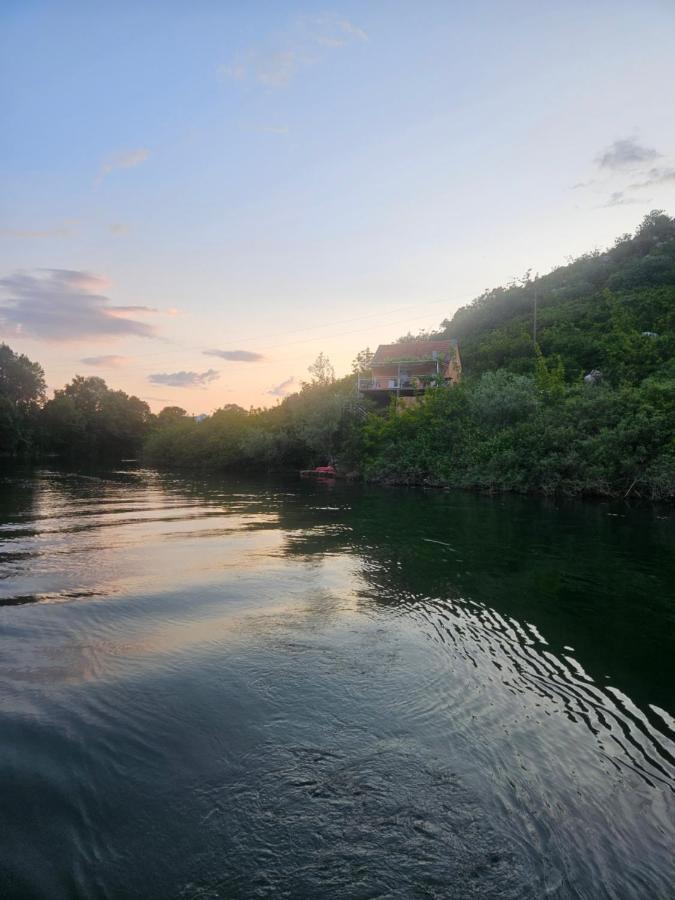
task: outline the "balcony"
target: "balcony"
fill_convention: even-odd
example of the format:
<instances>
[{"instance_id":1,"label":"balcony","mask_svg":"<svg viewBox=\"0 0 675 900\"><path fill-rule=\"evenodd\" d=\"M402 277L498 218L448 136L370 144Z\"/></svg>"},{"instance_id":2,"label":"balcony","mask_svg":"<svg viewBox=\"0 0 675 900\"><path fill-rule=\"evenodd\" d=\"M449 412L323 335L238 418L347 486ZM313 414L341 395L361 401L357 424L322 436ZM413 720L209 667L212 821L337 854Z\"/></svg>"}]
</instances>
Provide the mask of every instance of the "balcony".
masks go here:
<instances>
[{"instance_id":1,"label":"balcony","mask_svg":"<svg viewBox=\"0 0 675 900\"><path fill-rule=\"evenodd\" d=\"M381 391L404 390L423 390L424 386L416 379L410 378L382 377L376 378L358 377L358 391Z\"/></svg>"}]
</instances>

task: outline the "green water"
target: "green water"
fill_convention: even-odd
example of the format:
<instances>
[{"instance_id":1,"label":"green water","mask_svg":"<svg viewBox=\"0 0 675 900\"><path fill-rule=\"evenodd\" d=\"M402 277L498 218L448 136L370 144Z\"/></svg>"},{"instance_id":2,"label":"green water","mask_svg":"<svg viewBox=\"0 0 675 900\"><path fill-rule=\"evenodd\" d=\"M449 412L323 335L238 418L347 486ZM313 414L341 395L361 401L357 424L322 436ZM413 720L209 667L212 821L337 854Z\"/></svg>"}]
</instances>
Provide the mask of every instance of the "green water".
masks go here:
<instances>
[{"instance_id":1,"label":"green water","mask_svg":"<svg viewBox=\"0 0 675 900\"><path fill-rule=\"evenodd\" d=\"M75 473L42 470L4 473L0 481L0 894L13 897L452 897L667 898L673 882L675 757L673 723L673 587L675 579L673 512L665 509L352 486L339 483L189 479L146 471Z\"/></svg>"}]
</instances>

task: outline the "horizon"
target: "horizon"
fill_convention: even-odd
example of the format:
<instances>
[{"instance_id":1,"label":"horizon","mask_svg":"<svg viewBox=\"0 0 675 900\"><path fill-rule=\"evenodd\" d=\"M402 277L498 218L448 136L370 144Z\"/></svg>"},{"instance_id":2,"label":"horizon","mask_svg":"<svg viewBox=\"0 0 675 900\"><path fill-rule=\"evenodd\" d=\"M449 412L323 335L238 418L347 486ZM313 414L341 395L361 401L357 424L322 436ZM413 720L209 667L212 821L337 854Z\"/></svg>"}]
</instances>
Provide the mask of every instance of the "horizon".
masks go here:
<instances>
[{"instance_id":1,"label":"horizon","mask_svg":"<svg viewBox=\"0 0 675 900\"><path fill-rule=\"evenodd\" d=\"M655 0L639 6L600 2L590 12L580 1L549 10L530 0L506 5L486 0L467 10L433 3L420 12L402 4L341 4L337 10L305 2L218 9L208 2L188 12L177 3L122 4L106 12L83 3L7 3L2 14L5 128L0 256L0 340L44 366L50 392L77 375L95 375L159 408L177 405L196 415L227 405L270 406L298 388L320 351L343 376L362 347L390 343L409 330L431 329L481 293L533 271L543 274L592 249L605 249L655 208L673 209L675 198L675 123L672 119L674 6Z\"/></svg>"}]
</instances>

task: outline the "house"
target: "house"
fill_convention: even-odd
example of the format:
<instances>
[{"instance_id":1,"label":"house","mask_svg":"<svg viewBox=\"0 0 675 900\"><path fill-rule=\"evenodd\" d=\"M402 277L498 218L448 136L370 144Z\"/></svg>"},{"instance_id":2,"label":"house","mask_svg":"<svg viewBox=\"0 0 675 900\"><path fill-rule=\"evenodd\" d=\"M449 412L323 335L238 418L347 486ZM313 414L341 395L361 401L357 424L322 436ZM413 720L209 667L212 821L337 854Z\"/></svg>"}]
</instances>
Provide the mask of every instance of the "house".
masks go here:
<instances>
[{"instance_id":1,"label":"house","mask_svg":"<svg viewBox=\"0 0 675 900\"><path fill-rule=\"evenodd\" d=\"M461 375L461 362L457 340L451 339L442 340L422 340L383 345L379 346L371 361L371 374L358 377L358 388L360 392L376 400L388 400L392 397L414 397L421 394L432 385L457 383Z\"/></svg>"}]
</instances>

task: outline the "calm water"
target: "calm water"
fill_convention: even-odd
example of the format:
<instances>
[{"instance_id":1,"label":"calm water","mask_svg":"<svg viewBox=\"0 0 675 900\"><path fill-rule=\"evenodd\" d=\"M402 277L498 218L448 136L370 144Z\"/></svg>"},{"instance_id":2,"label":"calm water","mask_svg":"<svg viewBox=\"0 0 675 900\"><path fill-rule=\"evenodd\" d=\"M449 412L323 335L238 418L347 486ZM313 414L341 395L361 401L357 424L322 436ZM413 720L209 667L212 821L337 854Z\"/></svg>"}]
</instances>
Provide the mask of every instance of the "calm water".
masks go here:
<instances>
[{"instance_id":1,"label":"calm water","mask_svg":"<svg viewBox=\"0 0 675 900\"><path fill-rule=\"evenodd\" d=\"M2 897L101 898L329 897L334 898L671 898L673 894L675 763L673 708L674 519L672 511L309 483L185 479L129 470L94 476L43 471L0 475L0 889Z\"/></svg>"}]
</instances>

